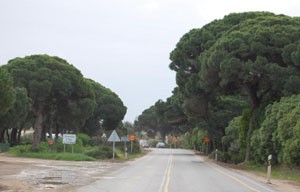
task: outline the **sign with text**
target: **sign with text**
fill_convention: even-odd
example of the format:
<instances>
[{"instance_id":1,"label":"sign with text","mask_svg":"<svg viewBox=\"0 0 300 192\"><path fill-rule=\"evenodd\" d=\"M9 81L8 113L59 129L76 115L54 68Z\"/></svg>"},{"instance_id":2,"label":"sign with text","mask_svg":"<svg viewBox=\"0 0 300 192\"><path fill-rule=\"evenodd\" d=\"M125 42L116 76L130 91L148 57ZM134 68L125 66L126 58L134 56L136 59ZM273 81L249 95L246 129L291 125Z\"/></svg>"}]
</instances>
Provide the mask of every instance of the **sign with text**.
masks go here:
<instances>
[{"instance_id":1,"label":"sign with text","mask_svg":"<svg viewBox=\"0 0 300 192\"><path fill-rule=\"evenodd\" d=\"M74 134L63 134L63 144L76 144L76 135Z\"/></svg>"},{"instance_id":2,"label":"sign with text","mask_svg":"<svg viewBox=\"0 0 300 192\"><path fill-rule=\"evenodd\" d=\"M128 136L122 136L121 139L121 141L126 142L130 141Z\"/></svg>"}]
</instances>

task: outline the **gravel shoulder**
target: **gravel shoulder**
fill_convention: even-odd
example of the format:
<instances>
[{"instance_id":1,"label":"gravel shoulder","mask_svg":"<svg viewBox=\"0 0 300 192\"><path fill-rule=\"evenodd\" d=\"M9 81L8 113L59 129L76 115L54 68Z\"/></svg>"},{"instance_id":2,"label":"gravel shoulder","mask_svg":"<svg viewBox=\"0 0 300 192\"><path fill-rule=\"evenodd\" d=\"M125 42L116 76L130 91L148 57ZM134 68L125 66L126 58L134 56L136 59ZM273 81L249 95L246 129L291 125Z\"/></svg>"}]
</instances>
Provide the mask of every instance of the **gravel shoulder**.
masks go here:
<instances>
[{"instance_id":1,"label":"gravel shoulder","mask_svg":"<svg viewBox=\"0 0 300 192\"><path fill-rule=\"evenodd\" d=\"M293 181L287 180L277 179L271 178L271 183L269 183L267 182L267 178L261 175L258 172L245 170L242 169L238 166L230 164L228 164L220 162L216 162L213 160L206 158L205 157L206 161L207 161L215 163L223 167L227 167L226 168L239 174L247 177L256 181L267 185L281 192L299 192L300 190L300 185L297 183Z\"/></svg>"}]
</instances>

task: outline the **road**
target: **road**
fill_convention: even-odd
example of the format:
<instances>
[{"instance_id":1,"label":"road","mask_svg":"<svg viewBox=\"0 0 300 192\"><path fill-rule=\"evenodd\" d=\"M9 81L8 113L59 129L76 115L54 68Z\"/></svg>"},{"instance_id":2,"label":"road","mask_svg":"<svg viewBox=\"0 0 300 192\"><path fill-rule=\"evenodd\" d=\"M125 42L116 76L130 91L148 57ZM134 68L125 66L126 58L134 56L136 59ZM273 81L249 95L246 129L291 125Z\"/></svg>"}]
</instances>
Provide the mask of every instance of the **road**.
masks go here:
<instances>
[{"instance_id":1,"label":"road","mask_svg":"<svg viewBox=\"0 0 300 192\"><path fill-rule=\"evenodd\" d=\"M154 149L149 154L139 159L128 164L124 167L114 172L100 178L95 182L87 186L77 189L77 192L92 192L96 191L107 192L139 192L137 191L146 192L197 192L201 191L216 192L274 192L277 191L261 183L256 182L234 172L224 168L214 163L206 162L199 156L195 155L192 151L177 149Z\"/></svg>"}]
</instances>

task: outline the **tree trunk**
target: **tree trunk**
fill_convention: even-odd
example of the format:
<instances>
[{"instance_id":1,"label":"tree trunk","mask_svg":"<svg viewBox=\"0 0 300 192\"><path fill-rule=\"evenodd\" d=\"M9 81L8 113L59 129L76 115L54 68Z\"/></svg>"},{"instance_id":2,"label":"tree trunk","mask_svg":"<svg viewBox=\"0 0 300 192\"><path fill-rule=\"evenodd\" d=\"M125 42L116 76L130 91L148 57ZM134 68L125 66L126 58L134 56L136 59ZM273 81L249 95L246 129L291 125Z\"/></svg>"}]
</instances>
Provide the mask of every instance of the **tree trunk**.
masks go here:
<instances>
[{"instance_id":1,"label":"tree trunk","mask_svg":"<svg viewBox=\"0 0 300 192\"><path fill-rule=\"evenodd\" d=\"M10 143L10 140L9 129L6 129L7 142Z\"/></svg>"},{"instance_id":2,"label":"tree trunk","mask_svg":"<svg viewBox=\"0 0 300 192\"><path fill-rule=\"evenodd\" d=\"M251 137L253 129L253 115L252 115L253 113L251 109L250 113L249 128L247 133L246 144L246 148L245 159L244 161L246 162L250 160L250 149Z\"/></svg>"},{"instance_id":3,"label":"tree trunk","mask_svg":"<svg viewBox=\"0 0 300 192\"><path fill-rule=\"evenodd\" d=\"M23 129L24 128L20 128L18 131L17 144L19 145L21 142L21 137ZM23 126L22 125L22 127L23 127Z\"/></svg>"},{"instance_id":4,"label":"tree trunk","mask_svg":"<svg viewBox=\"0 0 300 192\"><path fill-rule=\"evenodd\" d=\"M43 115L42 110L43 112L42 108L43 110L42 106L39 106L38 110L35 113L36 117L34 125L34 129L33 142L32 147L36 149L39 145L41 138L42 131Z\"/></svg>"},{"instance_id":5,"label":"tree trunk","mask_svg":"<svg viewBox=\"0 0 300 192\"><path fill-rule=\"evenodd\" d=\"M5 143L4 137L5 133L5 129L4 129L0 131L0 143Z\"/></svg>"},{"instance_id":6,"label":"tree trunk","mask_svg":"<svg viewBox=\"0 0 300 192\"><path fill-rule=\"evenodd\" d=\"M254 129L254 123L255 119L254 114L255 110L259 107L260 103L260 99L257 96L257 85L250 87L249 90L250 102L251 104L249 118L249 126L246 139L246 148L245 159L244 161L246 162L250 160L250 149L251 139L252 133Z\"/></svg>"},{"instance_id":7,"label":"tree trunk","mask_svg":"<svg viewBox=\"0 0 300 192\"><path fill-rule=\"evenodd\" d=\"M10 145L13 146L15 146L17 143L17 128L13 128L10 136L11 137L10 141Z\"/></svg>"},{"instance_id":8,"label":"tree trunk","mask_svg":"<svg viewBox=\"0 0 300 192\"><path fill-rule=\"evenodd\" d=\"M45 127L42 127L41 141L47 141L46 135L47 133L45 129Z\"/></svg>"}]
</instances>

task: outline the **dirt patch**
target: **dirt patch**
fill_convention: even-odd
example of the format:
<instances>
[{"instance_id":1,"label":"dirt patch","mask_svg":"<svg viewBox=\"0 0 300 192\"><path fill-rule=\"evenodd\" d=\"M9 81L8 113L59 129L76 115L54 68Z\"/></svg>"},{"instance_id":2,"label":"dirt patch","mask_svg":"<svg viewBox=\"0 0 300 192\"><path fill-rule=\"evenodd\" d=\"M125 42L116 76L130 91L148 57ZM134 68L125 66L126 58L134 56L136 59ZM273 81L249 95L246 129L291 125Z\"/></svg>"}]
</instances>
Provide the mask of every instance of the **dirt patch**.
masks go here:
<instances>
[{"instance_id":1,"label":"dirt patch","mask_svg":"<svg viewBox=\"0 0 300 192\"><path fill-rule=\"evenodd\" d=\"M0 191L4 191L8 190L8 187L4 186L1 186L0 184Z\"/></svg>"},{"instance_id":2,"label":"dirt patch","mask_svg":"<svg viewBox=\"0 0 300 192\"><path fill-rule=\"evenodd\" d=\"M0 154L0 192L38 192L47 190L47 192L70 191L75 188L89 184L111 172L125 165L125 163L97 162L81 162L61 161L45 160L25 158L10 157Z\"/></svg>"}]
</instances>

